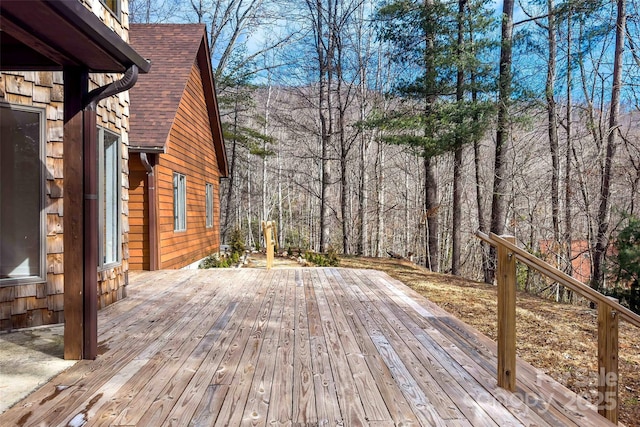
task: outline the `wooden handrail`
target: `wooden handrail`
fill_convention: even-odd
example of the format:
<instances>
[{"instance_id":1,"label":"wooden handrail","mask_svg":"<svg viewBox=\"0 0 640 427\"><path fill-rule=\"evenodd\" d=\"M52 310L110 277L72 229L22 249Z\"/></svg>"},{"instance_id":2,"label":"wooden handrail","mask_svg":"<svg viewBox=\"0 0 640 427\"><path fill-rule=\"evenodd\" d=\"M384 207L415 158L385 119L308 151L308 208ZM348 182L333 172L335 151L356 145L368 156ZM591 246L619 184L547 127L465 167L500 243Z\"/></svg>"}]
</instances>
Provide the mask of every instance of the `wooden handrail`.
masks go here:
<instances>
[{"instance_id":1,"label":"wooden handrail","mask_svg":"<svg viewBox=\"0 0 640 427\"><path fill-rule=\"evenodd\" d=\"M635 326L640 328L640 316L632 311L597 291L570 276L522 249L505 239L493 233L487 234L477 231L476 236L488 243L496 247L501 245L510 250L516 257L519 261L540 272L546 275L557 282L595 303L608 305L617 312L621 318Z\"/></svg>"},{"instance_id":2,"label":"wooden handrail","mask_svg":"<svg viewBox=\"0 0 640 427\"><path fill-rule=\"evenodd\" d=\"M499 236L493 233L487 234L477 231L476 236L498 249L497 281L498 287L498 335L497 339L498 357L497 381L499 386L508 390L514 391L516 378L515 341L515 317L516 259L598 305L598 353L599 381L598 385L599 397L598 412L610 421L617 423L618 419L618 320L622 319L640 328L640 315L619 304L616 300L602 294L522 249L516 247L514 236Z\"/></svg>"}]
</instances>

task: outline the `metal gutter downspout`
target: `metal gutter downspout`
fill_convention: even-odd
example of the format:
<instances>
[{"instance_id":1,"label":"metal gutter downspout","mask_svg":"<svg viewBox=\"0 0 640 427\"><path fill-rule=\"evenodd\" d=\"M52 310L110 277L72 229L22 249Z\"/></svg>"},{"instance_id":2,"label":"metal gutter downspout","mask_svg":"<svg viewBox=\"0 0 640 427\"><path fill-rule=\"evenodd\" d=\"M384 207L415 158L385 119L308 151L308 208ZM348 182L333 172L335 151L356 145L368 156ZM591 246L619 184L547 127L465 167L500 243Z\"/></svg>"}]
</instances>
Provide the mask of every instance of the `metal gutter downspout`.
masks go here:
<instances>
[{"instance_id":1,"label":"metal gutter downspout","mask_svg":"<svg viewBox=\"0 0 640 427\"><path fill-rule=\"evenodd\" d=\"M140 159L147 172L148 220L149 250L149 268L151 271L155 271L159 269L158 261L157 228L156 187L155 183L154 166L149 161L147 152L140 152ZM155 159L155 155L152 154L152 159Z\"/></svg>"},{"instance_id":2,"label":"metal gutter downspout","mask_svg":"<svg viewBox=\"0 0 640 427\"><path fill-rule=\"evenodd\" d=\"M84 101L83 118L83 146L84 158L83 171L84 193L84 233L83 240L84 248L83 297L84 301L83 352L83 359L94 360L97 356L97 312L98 308L97 279L99 234L98 213L98 174L96 168L98 164L97 125L96 115L97 105L101 100L127 90L135 85L138 75L138 69L137 65L132 65L125 73L121 79L93 90L88 93Z\"/></svg>"}]
</instances>

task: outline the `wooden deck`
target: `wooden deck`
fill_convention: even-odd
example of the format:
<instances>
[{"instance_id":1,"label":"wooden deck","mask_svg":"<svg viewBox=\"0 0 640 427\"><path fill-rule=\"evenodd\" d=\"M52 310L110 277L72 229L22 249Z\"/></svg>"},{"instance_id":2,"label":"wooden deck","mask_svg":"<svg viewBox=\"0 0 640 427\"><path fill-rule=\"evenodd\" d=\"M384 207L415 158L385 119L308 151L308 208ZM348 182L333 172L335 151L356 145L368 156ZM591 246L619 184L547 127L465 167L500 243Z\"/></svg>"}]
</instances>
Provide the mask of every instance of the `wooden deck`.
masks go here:
<instances>
[{"instance_id":1,"label":"wooden deck","mask_svg":"<svg viewBox=\"0 0 640 427\"><path fill-rule=\"evenodd\" d=\"M0 426L60 425L123 426L239 426L244 425L343 426L472 426L596 426L611 425L568 390L525 363L518 361L518 390L512 394L496 386L495 343L380 271L314 268L302 269L181 270L131 274L129 297L99 312L99 357L94 361L81 361L0 416Z\"/></svg>"}]
</instances>

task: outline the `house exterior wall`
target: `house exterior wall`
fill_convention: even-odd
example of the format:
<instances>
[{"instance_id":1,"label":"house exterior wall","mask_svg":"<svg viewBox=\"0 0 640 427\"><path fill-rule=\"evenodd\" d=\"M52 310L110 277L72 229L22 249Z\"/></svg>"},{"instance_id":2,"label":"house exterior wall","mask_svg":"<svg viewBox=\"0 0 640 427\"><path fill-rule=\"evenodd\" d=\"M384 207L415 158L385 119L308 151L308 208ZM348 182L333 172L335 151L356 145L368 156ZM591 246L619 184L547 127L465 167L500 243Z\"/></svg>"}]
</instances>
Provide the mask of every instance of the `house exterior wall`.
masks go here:
<instances>
[{"instance_id":1,"label":"house exterior wall","mask_svg":"<svg viewBox=\"0 0 640 427\"><path fill-rule=\"evenodd\" d=\"M46 282L0 286L0 331L64 322L64 309L63 196L64 181L63 170L64 152L63 129L63 81L62 72L2 72L0 76L0 102L12 105L34 107L42 110L46 118L45 133L46 161L44 206L46 213L46 223L44 232L46 260ZM128 236L129 232L128 213L128 158L129 102L128 91L99 102L97 113L97 124L120 135L122 197L121 206L122 258L120 263L114 267L97 272L98 278L98 305L101 309L126 295L128 263ZM82 0L83 3L124 39L128 41L128 0L122 0L120 21L104 7L100 0ZM121 78L116 74L91 74L89 90Z\"/></svg>"},{"instance_id":2,"label":"house exterior wall","mask_svg":"<svg viewBox=\"0 0 640 427\"><path fill-rule=\"evenodd\" d=\"M149 226L148 221L149 215L147 179L147 172L137 154L131 154L129 162L129 218L130 224L129 247L129 266L131 270L150 270Z\"/></svg>"},{"instance_id":3,"label":"house exterior wall","mask_svg":"<svg viewBox=\"0 0 640 427\"><path fill-rule=\"evenodd\" d=\"M204 95L200 69L194 64L169 136L166 153L161 155L156 169L159 211L158 216L159 238L159 267L163 269L181 268L218 251L220 246L220 226L219 181L220 177ZM187 224L186 231L174 231L173 202L173 172L181 173L186 176L187 212ZM206 228L205 183L213 183L213 227Z\"/></svg>"}]
</instances>

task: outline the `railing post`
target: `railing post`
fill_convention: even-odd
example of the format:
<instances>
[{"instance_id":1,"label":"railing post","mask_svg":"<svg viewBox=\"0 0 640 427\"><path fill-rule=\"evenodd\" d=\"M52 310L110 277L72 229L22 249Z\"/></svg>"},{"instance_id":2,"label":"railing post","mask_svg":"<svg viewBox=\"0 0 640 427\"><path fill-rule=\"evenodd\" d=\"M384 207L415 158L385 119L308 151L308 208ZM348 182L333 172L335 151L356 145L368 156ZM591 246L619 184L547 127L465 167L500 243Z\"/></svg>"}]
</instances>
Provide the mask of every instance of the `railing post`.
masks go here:
<instances>
[{"instance_id":1,"label":"railing post","mask_svg":"<svg viewBox=\"0 0 640 427\"><path fill-rule=\"evenodd\" d=\"M598 389L599 393L598 404L598 412L610 421L617 424L618 420L618 313L609 305L602 303L598 303L598 350L599 382Z\"/></svg>"},{"instance_id":2,"label":"railing post","mask_svg":"<svg viewBox=\"0 0 640 427\"><path fill-rule=\"evenodd\" d=\"M516 258L508 249L501 245L498 245L497 261L498 313L498 376L497 380L498 386L514 392L516 384L516 330L515 326L516 300ZM511 236L500 236L511 243L515 243L515 237Z\"/></svg>"}]
</instances>

